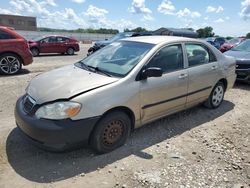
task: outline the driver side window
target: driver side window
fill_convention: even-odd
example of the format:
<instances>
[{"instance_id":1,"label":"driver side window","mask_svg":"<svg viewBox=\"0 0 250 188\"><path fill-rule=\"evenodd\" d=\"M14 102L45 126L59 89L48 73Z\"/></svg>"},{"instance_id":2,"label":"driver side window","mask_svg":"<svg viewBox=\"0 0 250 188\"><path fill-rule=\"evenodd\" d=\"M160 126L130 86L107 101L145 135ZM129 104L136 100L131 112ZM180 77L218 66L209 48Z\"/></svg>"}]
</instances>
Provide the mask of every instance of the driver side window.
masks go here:
<instances>
[{"instance_id":1,"label":"driver side window","mask_svg":"<svg viewBox=\"0 0 250 188\"><path fill-rule=\"evenodd\" d=\"M154 67L161 68L164 74L165 73L170 72L182 69L184 68L183 57L182 47L181 44L175 44L177 45L173 45L167 46L159 50L150 61L147 65L147 68L152 67Z\"/></svg>"},{"instance_id":2,"label":"driver side window","mask_svg":"<svg viewBox=\"0 0 250 188\"><path fill-rule=\"evenodd\" d=\"M49 38L44 38L46 39L41 40L41 43L48 43L49 42Z\"/></svg>"}]
</instances>

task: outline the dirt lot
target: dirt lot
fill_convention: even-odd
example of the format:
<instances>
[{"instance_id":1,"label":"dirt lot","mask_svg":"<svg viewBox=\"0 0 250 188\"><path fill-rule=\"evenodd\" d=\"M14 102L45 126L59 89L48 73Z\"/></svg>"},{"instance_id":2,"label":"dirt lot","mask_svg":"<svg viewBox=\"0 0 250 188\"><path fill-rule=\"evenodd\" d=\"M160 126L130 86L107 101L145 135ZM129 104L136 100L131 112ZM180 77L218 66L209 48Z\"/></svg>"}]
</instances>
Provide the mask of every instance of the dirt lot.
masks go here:
<instances>
[{"instance_id":1,"label":"dirt lot","mask_svg":"<svg viewBox=\"0 0 250 188\"><path fill-rule=\"evenodd\" d=\"M76 61L84 57L88 46L82 46L82 51L74 56L51 55L34 58L34 63L23 70L21 74L14 76L0 77L0 188L21 187L79 187L84 188L105 187L109 188L114 187L204 187L226 187L231 188L250 187L250 85L242 84L236 84L234 88L226 93L225 100L221 107L215 110L209 110L201 106L173 115L136 130L130 137L125 146L111 153L103 155L95 155L90 149L82 149L66 153L52 153L41 150L33 146L22 138L16 128L13 113L16 100L22 94L29 81L38 74Z\"/></svg>"}]
</instances>

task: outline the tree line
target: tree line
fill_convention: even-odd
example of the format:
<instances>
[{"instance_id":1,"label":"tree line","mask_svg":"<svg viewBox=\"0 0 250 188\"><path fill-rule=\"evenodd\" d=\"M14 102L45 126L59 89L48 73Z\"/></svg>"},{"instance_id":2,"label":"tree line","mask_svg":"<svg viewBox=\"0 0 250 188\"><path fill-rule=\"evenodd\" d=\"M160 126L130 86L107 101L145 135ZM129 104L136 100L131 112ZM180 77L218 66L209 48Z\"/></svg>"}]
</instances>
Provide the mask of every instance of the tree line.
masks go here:
<instances>
[{"instance_id":1,"label":"tree line","mask_svg":"<svg viewBox=\"0 0 250 188\"><path fill-rule=\"evenodd\" d=\"M119 30L115 29L108 29L104 28L96 29L90 28L84 29L80 28L75 30L57 29L47 28L38 28L38 31L53 32L64 32L83 33L89 33L108 34L115 34L119 33ZM198 34L199 39L200 38L215 37L219 37L213 32L213 28L210 26L202 28L201 28L197 30L196 31ZM139 27L132 29L127 29L129 28L124 29L124 32L150 32L150 30L145 29L147 28L140 27ZM243 37L250 38L250 32ZM234 37L228 36L227 35L226 39L231 39ZM186 28L189 30L195 31L195 30L192 28Z\"/></svg>"}]
</instances>

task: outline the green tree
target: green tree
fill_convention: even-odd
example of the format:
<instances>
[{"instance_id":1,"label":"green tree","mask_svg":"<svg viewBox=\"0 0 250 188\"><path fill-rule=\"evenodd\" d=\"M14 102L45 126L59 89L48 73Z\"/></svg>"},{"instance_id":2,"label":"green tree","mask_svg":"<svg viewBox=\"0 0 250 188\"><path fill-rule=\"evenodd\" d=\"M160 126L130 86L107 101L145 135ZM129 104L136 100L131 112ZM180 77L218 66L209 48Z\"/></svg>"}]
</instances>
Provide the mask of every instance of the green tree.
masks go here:
<instances>
[{"instance_id":1,"label":"green tree","mask_svg":"<svg viewBox=\"0 0 250 188\"><path fill-rule=\"evenodd\" d=\"M148 32L148 30L144 28L140 27L136 27L138 28L131 29L131 30L127 28L123 30L125 31L123 32Z\"/></svg>"},{"instance_id":2,"label":"green tree","mask_svg":"<svg viewBox=\"0 0 250 188\"><path fill-rule=\"evenodd\" d=\"M213 28L211 27L204 27L206 28L201 28L196 31L198 33L198 37L201 38L213 37L215 34L213 31Z\"/></svg>"},{"instance_id":3,"label":"green tree","mask_svg":"<svg viewBox=\"0 0 250 188\"><path fill-rule=\"evenodd\" d=\"M248 38L249 40L250 36L250 32L246 34L246 38Z\"/></svg>"},{"instance_id":4,"label":"green tree","mask_svg":"<svg viewBox=\"0 0 250 188\"><path fill-rule=\"evenodd\" d=\"M230 36L228 36L227 35L226 40L230 40L234 38Z\"/></svg>"}]
</instances>

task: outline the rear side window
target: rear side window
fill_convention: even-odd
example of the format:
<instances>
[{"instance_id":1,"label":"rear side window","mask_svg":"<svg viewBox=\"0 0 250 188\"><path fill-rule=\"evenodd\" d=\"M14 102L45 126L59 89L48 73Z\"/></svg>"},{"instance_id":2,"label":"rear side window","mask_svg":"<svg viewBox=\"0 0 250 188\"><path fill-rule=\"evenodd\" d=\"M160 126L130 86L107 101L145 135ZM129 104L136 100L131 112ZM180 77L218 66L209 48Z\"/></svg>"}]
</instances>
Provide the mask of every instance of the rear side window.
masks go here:
<instances>
[{"instance_id":1,"label":"rear side window","mask_svg":"<svg viewBox=\"0 0 250 188\"><path fill-rule=\"evenodd\" d=\"M15 37L14 37L10 34L1 30L0 31L0 40L6 40L11 39L15 39Z\"/></svg>"},{"instance_id":2,"label":"rear side window","mask_svg":"<svg viewBox=\"0 0 250 188\"><path fill-rule=\"evenodd\" d=\"M155 55L150 61L147 65L148 69L150 67L157 67L162 69L163 73L170 72L178 70L183 69L183 55L182 48L180 44L176 44L176 45L167 46L159 50Z\"/></svg>"},{"instance_id":3,"label":"rear side window","mask_svg":"<svg viewBox=\"0 0 250 188\"><path fill-rule=\"evenodd\" d=\"M185 44L186 48L188 59L189 66L193 66L205 64L207 63L216 61L216 57L214 55L209 49L202 45L196 44Z\"/></svg>"},{"instance_id":4,"label":"rear side window","mask_svg":"<svg viewBox=\"0 0 250 188\"><path fill-rule=\"evenodd\" d=\"M66 38L62 37L57 37L57 42L65 42L66 40Z\"/></svg>"}]
</instances>

